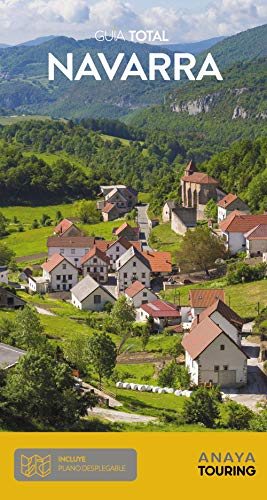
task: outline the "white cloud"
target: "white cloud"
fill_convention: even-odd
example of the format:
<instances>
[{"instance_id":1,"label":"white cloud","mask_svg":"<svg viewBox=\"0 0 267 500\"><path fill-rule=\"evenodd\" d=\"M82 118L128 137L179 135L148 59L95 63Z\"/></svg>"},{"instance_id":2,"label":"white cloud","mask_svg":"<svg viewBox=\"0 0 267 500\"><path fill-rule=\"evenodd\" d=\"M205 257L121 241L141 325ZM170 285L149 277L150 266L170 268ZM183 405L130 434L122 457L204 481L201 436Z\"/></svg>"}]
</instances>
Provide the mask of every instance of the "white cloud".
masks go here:
<instances>
[{"instance_id":1,"label":"white cloud","mask_svg":"<svg viewBox=\"0 0 267 500\"><path fill-rule=\"evenodd\" d=\"M95 31L102 29L112 30L114 26L125 32L130 29L146 29L165 30L168 37L172 42L187 41L196 41L220 35L229 35L267 22L267 6L265 0L213 0L203 11L195 12L185 9L168 8L168 0L155 0L155 5L150 9L145 8L141 11L135 8L133 0L80 0L0 0L0 42L17 43L32 38L51 34L72 36L76 38L87 38L94 35ZM185 7L190 6L190 1L185 1Z\"/></svg>"}]
</instances>

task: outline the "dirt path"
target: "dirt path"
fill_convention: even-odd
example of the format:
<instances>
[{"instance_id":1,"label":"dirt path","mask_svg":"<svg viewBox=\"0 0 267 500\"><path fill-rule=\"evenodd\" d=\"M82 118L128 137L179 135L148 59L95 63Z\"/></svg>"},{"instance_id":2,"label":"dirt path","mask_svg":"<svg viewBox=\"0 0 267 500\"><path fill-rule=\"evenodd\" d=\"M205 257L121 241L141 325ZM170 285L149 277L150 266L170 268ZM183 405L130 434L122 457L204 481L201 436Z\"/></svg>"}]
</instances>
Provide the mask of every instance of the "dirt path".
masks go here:
<instances>
[{"instance_id":1,"label":"dirt path","mask_svg":"<svg viewBox=\"0 0 267 500\"><path fill-rule=\"evenodd\" d=\"M154 417L146 416L138 414L134 414L123 412L119 412L115 410L110 410L102 408L93 408L92 410L88 410L88 416L100 417L112 422L136 423L146 423L158 420Z\"/></svg>"},{"instance_id":2,"label":"dirt path","mask_svg":"<svg viewBox=\"0 0 267 500\"><path fill-rule=\"evenodd\" d=\"M27 262L29 261L41 259L47 257L48 254L45 252L42 253L25 256L15 258L15 261L19 263L22 262Z\"/></svg>"},{"instance_id":3,"label":"dirt path","mask_svg":"<svg viewBox=\"0 0 267 500\"><path fill-rule=\"evenodd\" d=\"M43 315L52 316L56 316L56 314L49 310L36 306L35 307L35 308L39 314Z\"/></svg>"}]
</instances>

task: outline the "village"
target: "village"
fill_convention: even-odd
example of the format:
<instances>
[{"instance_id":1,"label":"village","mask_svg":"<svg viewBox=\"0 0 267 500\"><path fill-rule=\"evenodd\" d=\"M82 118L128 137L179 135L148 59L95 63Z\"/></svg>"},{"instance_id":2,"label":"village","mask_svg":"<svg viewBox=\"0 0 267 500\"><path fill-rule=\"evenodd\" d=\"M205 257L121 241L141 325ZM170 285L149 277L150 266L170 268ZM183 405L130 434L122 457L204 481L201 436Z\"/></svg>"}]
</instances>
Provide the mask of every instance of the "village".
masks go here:
<instances>
[{"instance_id":1,"label":"village","mask_svg":"<svg viewBox=\"0 0 267 500\"><path fill-rule=\"evenodd\" d=\"M243 253L245 260L256 258L257 262L267 263L267 214L251 215L249 206L237 196L223 191L216 180L207 174L199 172L194 162L190 161L181 180L180 193L182 204L169 199L162 208L162 221L149 218L147 205L138 202L138 192L130 186L120 185L102 186L97 208L101 213L103 222L118 221L118 227L114 227L111 241L99 236L89 236L82 231L76 219L64 218L52 229L47 241L47 256L35 272L28 268L20 271L20 282L15 285L16 293L10 286L8 265L0 267L0 309L23 309L28 302L27 297L48 296L69 305L73 310L90 311L95 313L110 312L116 303L124 297L135 313L136 325L149 325L151 337L169 332L173 336L181 339L181 348L175 362L184 367L189 375L188 384L161 388L155 379L155 385L146 383L146 377L138 383L128 380L117 380L116 388L121 391L134 391L190 397L196 387L206 387L219 386L225 398L229 397L253 409L266 398L267 386L264 364L266 357L266 342L256 343L246 337L252 333L253 323L240 316L230 305L223 288L201 288L206 280L193 270L183 279L184 274L178 264L174 264L171 252L152 249L149 237L151 229L160 224L170 223L173 232L184 238L188 231L194 232L200 221L205 220L205 209L210 200L217 204L218 220L206 220L211 236L223 242L230 260ZM26 352L1 343L0 348L0 362L5 368L14 366ZM116 398L116 393L110 393L104 386L93 387L113 410L105 410L104 415L109 419L108 411L116 412L116 406L120 405ZM184 305L180 297L180 291L185 285L189 286L188 302ZM120 221L132 210L137 211L134 223ZM164 292L172 290L174 300L164 300ZM86 385L76 370L77 381ZM48 313L37 307L38 314ZM171 361L168 357L160 369ZM94 415L102 416L101 408ZM190 288L190 284L199 286ZM23 289L23 298L19 293ZM109 418L116 419L113 414Z\"/></svg>"}]
</instances>

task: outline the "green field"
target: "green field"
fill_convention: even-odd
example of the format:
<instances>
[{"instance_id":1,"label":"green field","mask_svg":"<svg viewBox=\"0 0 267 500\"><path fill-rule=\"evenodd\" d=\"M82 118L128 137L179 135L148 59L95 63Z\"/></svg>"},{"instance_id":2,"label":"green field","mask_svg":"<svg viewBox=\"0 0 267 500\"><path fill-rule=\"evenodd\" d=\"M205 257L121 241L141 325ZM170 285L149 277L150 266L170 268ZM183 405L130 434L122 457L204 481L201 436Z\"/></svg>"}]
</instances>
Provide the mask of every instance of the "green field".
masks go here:
<instances>
[{"instance_id":1,"label":"green field","mask_svg":"<svg viewBox=\"0 0 267 500\"><path fill-rule=\"evenodd\" d=\"M225 280L221 279L222 280L212 280L199 285L192 285L181 287L176 292L176 299L179 291L180 295L180 303L183 305L189 305L189 290L195 288L206 288L204 289L224 288L226 293L226 301L242 318L254 319L258 313L258 301L260 305L260 310L267 306L267 281L265 280L249 283L227 286ZM175 290L169 290L165 292L161 292L161 296L166 300L174 301Z\"/></svg>"},{"instance_id":2,"label":"green field","mask_svg":"<svg viewBox=\"0 0 267 500\"><path fill-rule=\"evenodd\" d=\"M171 223L164 223L159 225L152 229L149 240L152 247L157 250L162 251L170 251L173 258L176 251L179 251L182 237L176 234L171 228Z\"/></svg>"},{"instance_id":3,"label":"green field","mask_svg":"<svg viewBox=\"0 0 267 500\"><path fill-rule=\"evenodd\" d=\"M54 220L57 209L61 211L63 217L70 217L74 216L73 205L69 204L59 205L51 207L12 207L0 208L5 217L12 221L15 215L24 227L24 232L17 232L18 224L10 223L8 229L12 233L0 240L5 243L14 251L17 257L22 257L47 252L47 237L53 235L53 228L56 223L52 226L42 227L35 229L29 229L34 219L40 220L43 213L49 215ZM124 218L116 221L102 222L95 224L77 224L84 232L90 236L99 236L105 239L110 240L114 239L112 232L114 227L118 227L124 222ZM133 224L132 220L127 223Z\"/></svg>"},{"instance_id":4,"label":"green field","mask_svg":"<svg viewBox=\"0 0 267 500\"><path fill-rule=\"evenodd\" d=\"M44 206L33 207L27 206L18 206L0 207L0 211L4 214L5 217L11 221L13 220L14 216L16 216L21 224L26 225L31 225L34 219L36 219L39 221L43 214L46 214L50 216L52 220L55 220L56 212L59 211L63 214L61 215L66 218L75 216L73 204L58 204L60 205Z\"/></svg>"}]
</instances>

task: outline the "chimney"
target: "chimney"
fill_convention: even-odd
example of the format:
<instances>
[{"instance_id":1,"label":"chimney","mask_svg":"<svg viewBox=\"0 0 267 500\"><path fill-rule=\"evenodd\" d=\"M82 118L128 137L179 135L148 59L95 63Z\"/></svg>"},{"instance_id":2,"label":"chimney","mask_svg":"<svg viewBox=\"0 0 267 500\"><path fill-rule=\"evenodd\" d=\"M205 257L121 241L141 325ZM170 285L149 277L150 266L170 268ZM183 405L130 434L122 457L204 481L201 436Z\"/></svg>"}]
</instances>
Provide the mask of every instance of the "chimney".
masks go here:
<instances>
[{"instance_id":1,"label":"chimney","mask_svg":"<svg viewBox=\"0 0 267 500\"><path fill-rule=\"evenodd\" d=\"M197 324L199 324L199 314L197 314Z\"/></svg>"}]
</instances>

